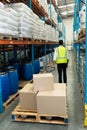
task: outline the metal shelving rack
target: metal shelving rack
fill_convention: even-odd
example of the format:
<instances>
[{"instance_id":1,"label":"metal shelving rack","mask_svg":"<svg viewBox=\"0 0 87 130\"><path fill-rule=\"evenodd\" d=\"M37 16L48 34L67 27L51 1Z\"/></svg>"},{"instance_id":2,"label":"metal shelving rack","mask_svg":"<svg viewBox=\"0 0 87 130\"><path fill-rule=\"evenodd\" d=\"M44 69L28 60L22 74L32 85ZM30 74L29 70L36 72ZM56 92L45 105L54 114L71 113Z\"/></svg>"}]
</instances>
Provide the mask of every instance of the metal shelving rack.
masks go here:
<instances>
[{"instance_id":1,"label":"metal shelving rack","mask_svg":"<svg viewBox=\"0 0 87 130\"><path fill-rule=\"evenodd\" d=\"M87 0L86 1L86 2L83 0L75 0L74 13L74 27L73 25L74 32L75 30L78 35L79 21L80 23L79 19L80 21L79 16L79 12L81 9L81 5L82 3L86 5L86 36L80 40L76 41L74 41L74 49L76 53L77 57L78 67L77 66L78 70L77 69L78 72L78 79L80 83L80 72L81 66L80 61L81 63L80 58L82 51L83 49L85 56L85 76L83 86L82 85L83 94L84 102L83 100L84 106L84 126L87 126Z\"/></svg>"}]
</instances>

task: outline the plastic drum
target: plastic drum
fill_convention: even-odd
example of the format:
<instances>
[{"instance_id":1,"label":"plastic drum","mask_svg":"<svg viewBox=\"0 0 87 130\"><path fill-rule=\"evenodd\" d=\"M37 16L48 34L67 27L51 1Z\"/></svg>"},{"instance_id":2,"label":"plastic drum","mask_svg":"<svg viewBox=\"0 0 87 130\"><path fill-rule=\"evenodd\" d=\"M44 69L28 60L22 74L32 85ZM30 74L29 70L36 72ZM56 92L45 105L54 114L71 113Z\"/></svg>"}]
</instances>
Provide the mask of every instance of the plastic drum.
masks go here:
<instances>
[{"instance_id":1,"label":"plastic drum","mask_svg":"<svg viewBox=\"0 0 87 130\"><path fill-rule=\"evenodd\" d=\"M9 81L8 74L4 72L0 73L1 78L1 82L2 94L2 99L4 103L8 98L10 93L10 88Z\"/></svg>"},{"instance_id":2,"label":"plastic drum","mask_svg":"<svg viewBox=\"0 0 87 130\"><path fill-rule=\"evenodd\" d=\"M43 67L43 58L41 56L39 59L40 68L42 71Z\"/></svg>"},{"instance_id":3,"label":"plastic drum","mask_svg":"<svg viewBox=\"0 0 87 130\"><path fill-rule=\"evenodd\" d=\"M36 74L40 72L40 65L39 60L35 60L34 63L34 72L32 73Z\"/></svg>"},{"instance_id":4,"label":"plastic drum","mask_svg":"<svg viewBox=\"0 0 87 130\"><path fill-rule=\"evenodd\" d=\"M15 69L17 69L18 77L20 80L21 76L21 64L19 63L15 63L14 66Z\"/></svg>"},{"instance_id":5,"label":"plastic drum","mask_svg":"<svg viewBox=\"0 0 87 130\"><path fill-rule=\"evenodd\" d=\"M16 69L12 69L8 71L9 82L10 88L10 94L15 94L18 90L18 74Z\"/></svg>"},{"instance_id":6,"label":"plastic drum","mask_svg":"<svg viewBox=\"0 0 87 130\"><path fill-rule=\"evenodd\" d=\"M22 78L25 80L31 80L33 76L32 71L32 64L30 63L25 63L27 64L23 64L21 68L22 70L21 69L22 73Z\"/></svg>"}]
</instances>

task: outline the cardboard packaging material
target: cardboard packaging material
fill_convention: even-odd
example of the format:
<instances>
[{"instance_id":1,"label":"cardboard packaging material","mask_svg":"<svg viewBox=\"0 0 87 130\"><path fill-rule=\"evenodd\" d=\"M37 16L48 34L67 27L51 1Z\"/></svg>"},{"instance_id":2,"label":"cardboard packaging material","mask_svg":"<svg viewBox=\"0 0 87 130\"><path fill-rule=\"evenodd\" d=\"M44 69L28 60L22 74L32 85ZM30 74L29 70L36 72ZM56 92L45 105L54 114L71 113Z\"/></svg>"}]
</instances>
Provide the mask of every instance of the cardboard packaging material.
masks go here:
<instances>
[{"instance_id":1,"label":"cardboard packaging material","mask_svg":"<svg viewBox=\"0 0 87 130\"><path fill-rule=\"evenodd\" d=\"M54 78L52 74L51 73L47 73L45 74L34 74L33 77L33 81L34 91L47 91L55 89L54 88Z\"/></svg>"},{"instance_id":2,"label":"cardboard packaging material","mask_svg":"<svg viewBox=\"0 0 87 130\"><path fill-rule=\"evenodd\" d=\"M44 114L55 115L62 116L66 116L66 94L65 89L61 88L63 89L58 88L60 89L56 89L56 92L55 90L51 91L48 91L38 92L37 97L37 112L40 114Z\"/></svg>"},{"instance_id":3,"label":"cardboard packaging material","mask_svg":"<svg viewBox=\"0 0 87 130\"><path fill-rule=\"evenodd\" d=\"M19 95L20 109L26 110L35 111L37 110L36 99L37 92L34 92L34 90L33 85L28 83L29 84L26 84L24 88L21 90L20 89Z\"/></svg>"}]
</instances>

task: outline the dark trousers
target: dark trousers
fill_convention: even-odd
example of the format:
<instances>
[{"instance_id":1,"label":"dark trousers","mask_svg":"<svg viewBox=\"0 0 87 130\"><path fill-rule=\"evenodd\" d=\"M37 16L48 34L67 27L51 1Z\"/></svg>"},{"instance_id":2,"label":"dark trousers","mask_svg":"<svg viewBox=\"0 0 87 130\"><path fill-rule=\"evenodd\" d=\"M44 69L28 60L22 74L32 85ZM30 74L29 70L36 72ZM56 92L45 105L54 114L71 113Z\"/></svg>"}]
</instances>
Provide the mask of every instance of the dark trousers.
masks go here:
<instances>
[{"instance_id":1,"label":"dark trousers","mask_svg":"<svg viewBox=\"0 0 87 130\"><path fill-rule=\"evenodd\" d=\"M57 64L58 74L59 80L58 78L59 82L60 83L64 83L62 82L67 83L67 76L66 72L67 64L65 63L60 63L62 64ZM63 82L62 79L62 73L63 75Z\"/></svg>"}]
</instances>

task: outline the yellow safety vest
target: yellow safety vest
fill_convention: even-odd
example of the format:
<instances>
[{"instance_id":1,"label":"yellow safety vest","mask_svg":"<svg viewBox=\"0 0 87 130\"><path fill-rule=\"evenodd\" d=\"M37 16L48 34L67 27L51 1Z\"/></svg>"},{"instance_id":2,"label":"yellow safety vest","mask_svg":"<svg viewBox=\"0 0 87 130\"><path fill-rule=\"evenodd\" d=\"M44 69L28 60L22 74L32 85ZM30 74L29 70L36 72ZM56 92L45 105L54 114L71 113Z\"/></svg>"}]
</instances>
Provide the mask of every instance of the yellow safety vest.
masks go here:
<instances>
[{"instance_id":1,"label":"yellow safety vest","mask_svg":"<svg viewBox=\"0 0 87 130\"><path fill-rule=\"evenodd\" d=\"M65 47L61 46L60 46L56 48L56 64L65 63L67 63L67 49Z\"/></svg>"}]
</instances>

